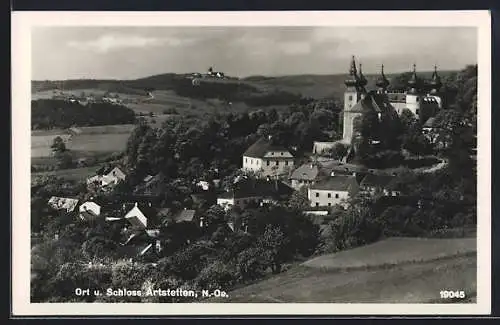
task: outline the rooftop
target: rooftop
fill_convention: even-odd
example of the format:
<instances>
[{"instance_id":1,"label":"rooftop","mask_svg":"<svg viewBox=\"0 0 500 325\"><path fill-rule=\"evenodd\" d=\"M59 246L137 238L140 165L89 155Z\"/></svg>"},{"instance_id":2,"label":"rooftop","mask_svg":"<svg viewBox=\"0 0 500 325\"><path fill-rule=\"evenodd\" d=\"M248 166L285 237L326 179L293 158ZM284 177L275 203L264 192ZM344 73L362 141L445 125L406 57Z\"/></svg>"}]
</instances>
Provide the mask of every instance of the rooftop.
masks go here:
<instances>
[{"instance_id":1,"label":"rooftop","mask_svg":"<svg viewBox=\"0 0 500 325\"><path fill-rule=\"evenodd\" d=\"M243 179L237 183L233 189L222 194L217 197L222 198L230 198L232 199L254 197L273 197L285 195L291 195L294 190L286 184L281 181L277 180L251 179Z\"/></svg>"},{"instance_id":2,"label":"rooftop","mask_svg":"<svg viewBox=\"0 0 500 325\"><path fill-rule=\"evenodd\" d=\"M52 209L59 210L65 210L68 212L73 212L76 207L79 201L76 199L66 198L53 196L49 199L48 204Z\"/></svg>"},{"instance_id":3,"label":"rooftop","mask_svg":"<svg viewBox=\"0 0 500 325\"><path fill-rule=\"evenodd\" d=\"M285 147L281 146L274 145L270 139L262 138L261 138L248 148L243 155L245 156L257 158L263 158L266 154L267 153L271 151L279 151L290 152Z\"/></svg>"},{"instance_id":4,"label":"rooftop","mask_svg":"<svg viewBox=\"0 0 500 325\"><path fill-rule=\"evenodd\" d=\"M345 191L349 192L353 191L357 189L357 184L356 177L352 176L342 175L330 177L319 182L311 186L311 190L324 190L341 191Z\"/></svg>"}]
</instances>

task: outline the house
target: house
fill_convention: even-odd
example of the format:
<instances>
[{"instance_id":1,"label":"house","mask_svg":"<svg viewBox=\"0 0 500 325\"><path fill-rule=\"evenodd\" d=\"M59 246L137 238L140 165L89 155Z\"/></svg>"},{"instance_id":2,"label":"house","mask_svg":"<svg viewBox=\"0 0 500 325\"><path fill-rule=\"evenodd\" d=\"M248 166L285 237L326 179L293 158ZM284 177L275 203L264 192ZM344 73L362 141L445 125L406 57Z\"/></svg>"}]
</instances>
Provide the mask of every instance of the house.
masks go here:
<instances>
[{"instance_id":1,"label":"house","mask_svg":"<svg viewBox=\"0 0 500 325\"><path fill-rule=\"evenodd\" d=\"M293 171L290 177L292 188L298 190L304 186L309 186L313 184L320 179L334 175L334 166L338 163L335 161L331 161L328 163L325 162L321 163L317 161L313 161L304 164L299 167Z\"/></svg>"},{"instance_id":2,"label":"house","mask_svg":"<svg viewBox=\"0 0 500 325\"><path fill-rule=\"evenodd\" d=\"M131 224L134 229L145 229L151 224L153 224L156 219L156 212L152 209L150 205L142 206L140 207L136 202L133 208L126 214L124 218Z\"/></svg>"},{"instance_id":3,"label":"house","mask_svg":"<svg viewBox=\"0 0 500 325\"><path fill-rule=\"evenodd\" d=\"M109 188L114 186L126 179L126 174L117 166L112 167L103 167L98 170L95 175L87 179L87 185L96 185L101 188Z\"/></svg>"},{"instance_id":4,"label":"house","mask_svg":"<svg viewBox=\"0 0 500 325\"><path fill-rule=\"evenodd\" d=\"M291 187L279 180L263 179L251 179L245 178L236 183L232 189L222 194L217 197L217 204L224 207L227 210L234 206L244 208L252 204L256 205L274 203L288 199L294 191Z\"/></svg>"},{"instance_id":5,"label":"house","mask_svg":"<svg viewBox=\"0 0 500 325\"><path fill-rule=\"evenodd\" d=\"M294 157L291 152L282 146L274 145L271 138L261 138L246 150L243 156L243 165L242 169L245 171L252 171L263 177L285 175L294 167Z\"/></svg>"},{"instance_id":6,"label":"house","mask_svg":"<svg viewBox=\"0 0 500 325\"><path fill-rule=\"evenodd\" d=\"M95 220L101 213L101 206L98 204L92 201L88 201L79 206L79 215L82 220L86 221Z\"/></svg>"},{"instance_id":7,"label":"house","mask_svg":"<svg viewBox=\"0 0 500 325\"><path fill-rule=\"evenodd\" d=\"M193 222L196 214L196 211L191 209L185 209L180 211L172 217L175 223L186 222Z\"/></svg>"},{"instance_id":8,"label":"house","mask_svg":"<svg viewBox=\"0 0 500 325\"><path fill-rule=\"evenodd\" d=\"M383 193L384 196L397 196L401 194L399 191L392 190L390 185L395 178L395 176L389 175L385 175L367 174L363 179L360 184L360 189L363 191L372 195L376 194L378 192Z\"/></svg>"},{"instance_id":9,"label":"house","mask_svg":"<svg viewBox=\"0 0 500 325\"><path fill-rule=\"evenodd\" d=\"M313 146L313 154L317 154L319 155L323 154L328 151L334 148L335 146L338 142L324 142L314 141Z\"/></svg>"},{"instance_id":10,"label":"house","mask_svg":"<svg viewBox=\"0 0 500 325\"><path fill-rule=\"evenodd\" d=\"M315 183L308 190L308 198L310 201L312 207L330 207L338 204L343 205L345 201L354 195L359 191L359 186L355 176L343 175L337 175Z\"/></svg>"},{"instance_id":11,"label":"house","mask_svg":"<svg viewBox=\"0 0 500 325\"><path fill-rule=\"evenodd\" d=\"M161 192L162 192L163 187L166 183L166 178L161 172L153 176L149 175L145 177L142 183L137 186L134 190L135 195L136 194L154 196Z\"/></svg>"},{"instance_id":12,"label":"house","mask_svg":"<svg viewBox=\"0 0 500 325\"><path fill-rule=\"evenodd\" d=\"M74 199L54 196L49 199L48 204L49 207L54 210L61 211L65 211L66 213L70 213L74 211L79 201L78 199Z\"/></svg>"}]
</instances>

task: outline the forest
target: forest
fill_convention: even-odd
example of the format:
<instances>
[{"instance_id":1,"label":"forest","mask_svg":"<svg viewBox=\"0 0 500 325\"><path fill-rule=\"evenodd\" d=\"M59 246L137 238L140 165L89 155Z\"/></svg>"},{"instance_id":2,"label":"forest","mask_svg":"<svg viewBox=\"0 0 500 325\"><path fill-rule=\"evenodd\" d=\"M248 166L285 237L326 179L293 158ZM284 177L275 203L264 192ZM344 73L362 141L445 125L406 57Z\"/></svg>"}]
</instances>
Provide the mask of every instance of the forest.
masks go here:
<instances>
[{"instance_id":1,"label":"forest","mask_svg":"<svg viewBox=\"0 0 500 325\"><path fill-rule=\"evenodd\" d=\"M134 111L124 106L107 103L90 103L87 105L83 105L77 102L72 102L63 100L47 99L40 99L31 101L31 126L32 130L60 128L68 128L74 126L94 126L118 124L131 124L135 123L135 115Z\"/></svg>"}]
</instances>

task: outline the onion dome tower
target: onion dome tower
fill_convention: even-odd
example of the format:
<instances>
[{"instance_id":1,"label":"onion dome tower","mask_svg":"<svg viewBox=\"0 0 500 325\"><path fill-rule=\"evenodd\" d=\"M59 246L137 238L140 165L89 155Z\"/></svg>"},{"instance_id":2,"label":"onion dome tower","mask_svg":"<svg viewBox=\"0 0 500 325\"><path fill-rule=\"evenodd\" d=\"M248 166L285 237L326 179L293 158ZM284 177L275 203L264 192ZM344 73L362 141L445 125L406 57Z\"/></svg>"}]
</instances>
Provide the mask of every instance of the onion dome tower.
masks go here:
<instances>
[{"instance_id":1,"label":"onion dome tower","mask_svg":"<svg viewBox=\"0 0 500 325\"><path fill-rule=\"evenodd\" d=\"M376 86L378 87L378 92L381 93L385 93L387 88L389 85L390 84L384 73L384 66L382 63L381 68L381 73L376 82Z\"/></svg>"},{"instance_id":2,"label":"onion dome tower","mask_svg":"<svg viewBox=\"0 0 500 325\"><path fill-rule=\"evenodd\" d=\"M360 89L360 80L357 73L357 70L354 56L352 56L352 58L349 71L349 75L347 79L345 81L345 85L347 86L348 90L354 90L356 91Z\"/></svg>"},{"instance_id":3,"label":"onion dome tower","mask_svg":"<svg viewBox=\"0 0 500 325\"><path fill-rule=\"evenodd\" d=\"M418 77L416 73L416 64L413 64L413 72L407 84L409 89L408 92L410 94L417 94L419 90L420 83L420 79Z\"/></svg>"},{"instance_id":4,"label":"onion dome tower","mask_svg":"<svg viewBox=\"0 0 500 325\"><path fill-rule=\"evenodd\" d=\"M406 106L415 116L419 117L420 111L420 107L421 101L423 97L420 91L420 85L421 87L420 80L416 73L416 66L417 65L413 64L413 72L407 84L408 86L408 90L406 93Z\"/></svg>"},{"instance_id":5,"label":"onion dome tower","mask_svg":"<svg viewBox=\"0 0 500 325\"><path fill-rule=\"evenodd\" d=\"M434 94L439 92L440 89L442 85L441 79L437 72L437 67L435 64L434 69L434 71L432 75L431 79L429 83L430 87L430 92Z\"/></svg>"}]
</instances>

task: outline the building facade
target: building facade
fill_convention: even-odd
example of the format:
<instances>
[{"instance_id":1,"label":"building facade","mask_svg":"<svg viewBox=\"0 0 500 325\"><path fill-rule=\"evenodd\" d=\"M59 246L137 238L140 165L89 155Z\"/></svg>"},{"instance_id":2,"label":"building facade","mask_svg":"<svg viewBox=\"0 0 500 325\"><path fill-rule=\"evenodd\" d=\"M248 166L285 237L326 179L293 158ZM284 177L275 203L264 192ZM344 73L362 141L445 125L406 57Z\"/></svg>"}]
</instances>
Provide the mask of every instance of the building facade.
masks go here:
<instances>
[{"instance_id":1,"label":"building facade","mask_svg":"<svg viewBox=\"0 0 500 325\"><path fill-rule=\"evenodd\" d=\"M272 143L270 138L266 139L262 138L247 149L243 155L242 170L253 172L257 175L264 178L270 176L281 176L286 175L293 169L294 163L294 157L290 151L283 147L274 145Z\"/></svg>"},{"instance_id":2,"label":"building facade","mask_svg":"<svg viewBox=\"0 0 500 325\"><path fill-rule=\"evenodd\" d=\"M359 186L355 176L339 175L338 176L334 176L316 183L309 187L308 192L308 197L311 207L332 207L336 205L340 205L345 206L347 200L359 191Z\"/></svg>"},{"instance_id":3,"label":"building facade","mask_svg":"<svg viewBox=\"0 0 500 325\"><path fill-rule=\"evenodd\" d=\"M360 63L358 72L354 56L351 61L348 78L345 80L346 90L344 94L343 123L343 142L347 143L351 143L352 139L356 136L355 131L356 120L360 119L367 110L374 110L378 115L383 114L383 106L400 114L402 113L404 109L408 109L423 123L429 118L435 115L443 106L442 100L439 92L442 85L441 80L437 72L437 66L434 67L434 72L431 78L427 83L417 76L416 67L414 63L412 74L406 85L407 89L403 91L387 91L390 84L384 73L384 68L382 64L381 74L376 81L376 93L366 91L367 81L362 72Z\"/></svg>"}]
</instances>

